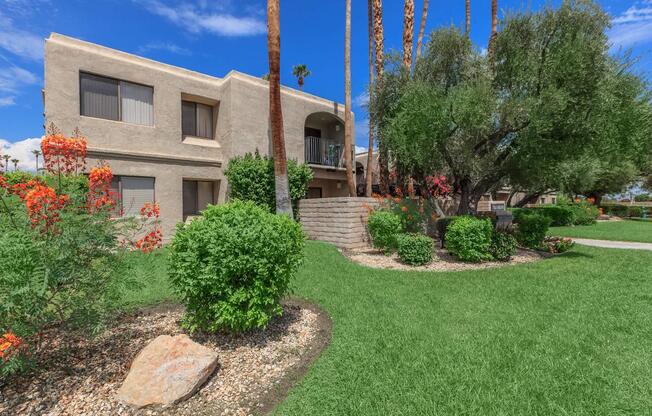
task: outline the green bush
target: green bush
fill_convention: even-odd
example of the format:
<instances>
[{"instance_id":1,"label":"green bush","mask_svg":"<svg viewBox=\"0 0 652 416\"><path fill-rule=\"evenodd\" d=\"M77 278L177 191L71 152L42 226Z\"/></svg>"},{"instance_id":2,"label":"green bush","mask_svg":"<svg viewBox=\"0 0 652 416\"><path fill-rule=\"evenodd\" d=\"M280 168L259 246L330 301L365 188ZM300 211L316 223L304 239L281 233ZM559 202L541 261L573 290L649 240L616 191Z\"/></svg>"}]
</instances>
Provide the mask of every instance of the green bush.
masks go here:
<instances>
[{"instance_id":1,"label":"green bush","mask_svg":"<svg viewBox=\"0 0 652 416\"><path fill-rule=\"evenodd\" d=\"M9 187L21 183L25 183L37 177L35 175L29 172L23 171L13 171L11 172L2 173Z\"/></svg>"},{"instance_id":2,"label":"green bush","mask_svg":"<svg viewBox=\"0 0 652 416\"><path fill-rule=\"evenodd\" d=\"M643 208L639 206L629 206L627 212L627 216L629 217L638 218L642 217L643 212Z\"/></svg>"},{"instance_id":3,"label":"green bush","mask_svg":"<svg viewBox=\"0 0 652 416\"><path fill-rule=\"evenodd\" d=\"M494 231L489 251L493 258L499 261L509 261L516 251L517 245L518 244L515 238L512 234L498 231Z\"/></svg>"},{"instance_id":4,"label":"green bush","mask_svg":"<svg viewBox=\"0 0 652 416\"><path fill-rule=\"evenodd\" d=\"M199 329L213 332L222 329L244 331L267 326L271 318L282 313L280 301L288 292L291 280L303 259L304 235L299 224L286 216L273 214L252 202L236 201L227 204L208 207L199 218L188 224L180 224L171 245L168 263L172 287L180 296L186 307L185 327L192 331Z\"/></svg>"},{"instance_id":5,"label":"green bush","mask_svg":"<svg viewBox=\"0 0 652 416\"><path fill-rule=\"evenodd\" d=\"M368 229L374 247L381 250L394 250L397 246L397 235L402 233L403 231L401 219L399 216L392 212L381 210L374 210L368 217Z\"/></svg>"},{"instance_id":6,"label":"green bush","mask_svg":"<svg viewBox=\"0 0 652 416\"><path fill-rule=\"evenodd\" d=\"M423 265L432 262L433 241L430 237L419 234L401 234L397 236L398 250L398 254L399 258L403 263L411 265Z\"/></svg>"},{"instance_id":7,"label":"green bush","mask_svg":"<svg viewBox=\"0 0 652 416\"><path fill-rule=\"evenodd\" d=\"M533 207L531 210L536 213L551 219L551 226L567 226L575 224L577 219L576 214L576 210L570 205L544 205L542 206Z\"/></svg>"},{"instance_id":8,"label":"green bush","mask_svg":"<svg viewBox=\"0 0 652 416\"><path fill-rule=\"evenodd\" d=\"M456 218L449 226L445 235L446 247L451 254L463 261L474 262L478 262L491 259L490 249L493 231L493 227L490 219L483 219L466 216Z\"/></svg>"},{"instance_id":9,"label":"green bush","mask_svg":"<svg viewBox=\"0 0 652 416\"><path fill-rule=\"evenodd\" d=\"M516 222L517 224L516 238L520 245L530 248L536 248L541 245L545 237L551 223L550 218L533 213L527 213L519 216Z\"/></svg>"},{"instance_id":10,"label":"green bush","mask_svg":"<svg viewBox=\"0 0 652 416\"><path fill-rule=\"evenodd\" d=\"M262 156L257 152L254 154L248 153L243 156L238 156L230 160L225 175L228 180L231 198L246 201L252 201L262 206L266 206L270 212L274 213L276 209L274 169L274 161L272 157ZM292 160L288 160L288 177L290 189L290 196L294 205L299 200L305 197L309 184L313 178L313 172L307 165L298 163Z\"/></svg>"},{"instance_id":11,"label":"green bush","mask_svg":"<svg viewBox=\"0 0 652 416\"><path fill-rule=\"evenodd\" d=\"M628 214L628 209L629 207L625 205L615 204L610 204L606 205L602 205L608 215L611 215L621 217L626 217Z\"/></svg>"},{"instance_id":12,"label":"green bush","mask_svg":"<svg viewBox=\"0 0 652 416\"><path fill-rule=\"evenodd\" d=\"M634 201L637 202L643 202L652 201L652 196L650 196L650 194L645 193L634 196Z\"/></svg>"},{"instance_id":13,"label":"green bush","mask_svg":"<svg viewBox=\"0 0 652 416\"><path fill-rule=\"evenodd\" d=\"M575 218L573 225L590 225L595 224L598 217L600 213L598 207L592 204L585 202L579 202L581 203L570 205L573 210Z\"/></svg>"}]
</instances>

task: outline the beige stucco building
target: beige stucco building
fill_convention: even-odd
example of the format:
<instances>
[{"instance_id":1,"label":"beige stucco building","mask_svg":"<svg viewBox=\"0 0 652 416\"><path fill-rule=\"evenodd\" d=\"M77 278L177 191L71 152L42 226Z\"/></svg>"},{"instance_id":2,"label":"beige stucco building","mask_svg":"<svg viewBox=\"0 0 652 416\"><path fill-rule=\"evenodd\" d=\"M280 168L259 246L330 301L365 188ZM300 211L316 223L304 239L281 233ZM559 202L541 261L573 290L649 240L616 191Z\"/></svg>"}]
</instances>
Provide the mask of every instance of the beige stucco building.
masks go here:
<instances>
[{"instance_id":1,"label":"beige stucco building","mask_svg":"<svg viewBox=\"0 0 652 416\"><path fill-rule=\"evenodd\" d=\"M230 158L257 150L264 155L271 152L267 81L234 71L221 79L53 33L46 41L44 102L46 123L53 123L67 135L77 127L88 140L88 167L106 161L116 175L113 186L121 196L123 215L135 214L143 203L155 200L160 204L163 231L169 236L177 223L199 212L209 203L223 203L228 197L228 184L223 174ZM310 186L309 197L330 197L347 196L346 175L343 167L344 105L283 86L282 95L285 141L288 158L310 164L314 172L314 179Z\"/></svg>"}]
</instances>

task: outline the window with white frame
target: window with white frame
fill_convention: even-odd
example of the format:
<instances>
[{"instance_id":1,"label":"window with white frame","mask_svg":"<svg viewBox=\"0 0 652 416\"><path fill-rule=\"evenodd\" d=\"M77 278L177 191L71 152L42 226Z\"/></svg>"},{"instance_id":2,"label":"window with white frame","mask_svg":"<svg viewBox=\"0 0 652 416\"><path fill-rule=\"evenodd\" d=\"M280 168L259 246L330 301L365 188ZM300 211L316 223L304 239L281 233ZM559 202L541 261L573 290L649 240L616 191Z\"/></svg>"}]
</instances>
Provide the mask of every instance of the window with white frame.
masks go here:
<instances>
[{"instance_id":1,"label":"window with white frame","mask_svg":"<svg viewBox=\"0 0 652 416\"><path fill-rule=\"evenodd\" d=\"M80 100L81 104L80 113L84 116L99 118L149 126L153 126L153 87L81 72L80 77Z\"/></svg>"},{"instance_id":2,"label":"window with white frame","mask_svg":"<svg viewBox=\"0 0 652 416\"><path fill-rule=\"evenodd\" d=\"M200 138L213 139L213 113L214 107L206 104L183 100L182 103L182 132L183 136L200 137Z\"/></svg>"}]
</instances>

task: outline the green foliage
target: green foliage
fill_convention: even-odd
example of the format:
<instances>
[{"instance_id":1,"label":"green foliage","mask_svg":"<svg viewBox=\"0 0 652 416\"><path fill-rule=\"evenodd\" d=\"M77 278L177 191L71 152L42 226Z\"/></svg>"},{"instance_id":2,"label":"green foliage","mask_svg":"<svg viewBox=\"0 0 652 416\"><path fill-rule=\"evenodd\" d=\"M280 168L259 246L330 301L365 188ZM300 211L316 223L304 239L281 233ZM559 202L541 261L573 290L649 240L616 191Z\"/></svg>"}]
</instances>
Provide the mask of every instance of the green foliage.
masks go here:
<instances>
[{"instance_id":1,"label":"green foliage","mask_svg":"<svg viewBox=\"0 0 652 416\"><path fill-rule=\"evenodd\" d=\"M642 217L643 211L643 207L637 206L629 206L627 212L627 216L637 218Z\"/></svg>"},{"instance_id":2,"label":"green foliage","mask_svg":"<svg viewBox=\"0 0 652 416\"><path fill-rule=\"evenodd\" d=\"M572 248L575 244L573 240L569 238L565 237L549 236L545 237L540 249L554 254L558 254L566 252Z\"/></svg>"},{"instance_id":3,"label":"green foliage","mask_svg":"<svg viewBox=\"0 0 652 416\"><path fill-rule=\"evenodd\" d=\"M37 177L37 176L29 172L23 171L13 171L9 172L3 173L2 174L6 180L9 187L21 183L26 183L31 180Z\"/></svg>"},{"instance_id":4,"label":"green foliage","mask_svg":"<svg viewBox=\"0 0 652 416\"><path fill-rule=\"evenodd\" d=\"M515 237L522 246L530 248L537 248L541 245L552 222L550 218L534 213L523 213L516 218L517 229Z\"/></svg>"},{"instance_id":5,"label":"green foliage","mask_svg":"<svg viewBox=\"0 0 652 416\"><path fill-rule=\"evenodd\" d=\"M517 245L518 244L515 238L511 233L496 231L494 231L492 237L489 251L493 258L499 261L509 261L516 251Z\"/></svg>"},{"instance_id":6,"label":"green foliage","mask_svg":"<svg viewBox=\"0 0 652 416\"><path fill-rule=\"evenodd\" d=\"M401 234L397 236L398 250L398 254L399 258L403 263L411 265L422 265L430 263L432 261L433 241L430 237L418 234Z\"/></svg>"},{"instance_id":7,"label":"green foliage","mask_svg":"<svg viewBox=\"0 0 652 416\"><path fill-rule=\"evenodd\" d=\"M222 329L244 331L266 326L272 318L282 313L280 301L288 292L291 280L303 260L304 235L299 224L286 216L272 214L253 202L236 201L228 204L207 207L201 217L186 225L181 224L170 246L169 273L172 285L186 307L185 325L191 332L199 329L213 332Z\"/></svg>"},{"instance_id":8,"label":"green foliage","mask_svg":"<svg viewBox=\"0 0 652 416\"><path fill-rule=\"evenodd\" d=\"M570 205L546 205L544 206L538 206L531 208L531 211L551 219L551 226L566 226L575 224L576 220L576 210Z\"/></svg>"},{"instance_id":9,"label":"green foliage","mask_svg":"<svg viewBox=\"0 0 652 416\"><path fill-rule=\"evenodd\" d=\"M248 153L243 156L238 156L230 160L225 174L229 182L230 190L230 196L234 199L254 202L262 206L266 206L270 212L275 212L276 208L275 193L274 166L273 158L262 156L258 152L254 154ZM290 197L294 203L305 197L309 184L313 178L313 172L307 165L298 163L292 160L288 160L288 177L290 189Z\"/></svg>"},{"instance_id":10,"label":"green foliage","mask_svg":"<svg viewBox=\"0 0 652 416\"><path fill-rule=\"evenodd\" d=\"M449 225L445 237L446 243L446 247L450 253L462 261L473 262L478 262L491 259L490 247L492 242L493 226L490 220L486 218L476 218L468 216L463 216L458 218Z\"/></svg>"},{"instance_id":11,"label":"green foliage","mask_svg":"<svg viewBox=\"0 0 652 416\"><path fill-rule=\"evenodd\" d=\"M643 202L652 201L652 196L649 195L651 194L645 193L634 196L634 201L637 202Z\"/></svg>"},{"instance_id":12,"label":"green foliage","mask_svg":"<svg viewBox=\"0 0 652 416\"><path fill-rule=\"evenodd\" d=\"M573 225L590 225L595 224L598 217L600 213L598 207L594 205L584 201L578 203L570 205L570 207L573 211L574 217Z\"/></svg>"},{"instance_id":13,"label":"green foliage","mask_svg":"<svg viewBox=\"0 0 652 416\"><path fill-rule=\"evenodd\" d=\"M375 210L370 213L367 223L373 246L381 250L394 250L397 246L397 236L403 232L403 228L401 218L393 212L381 210Z\"/></svg>"}]
</instances>

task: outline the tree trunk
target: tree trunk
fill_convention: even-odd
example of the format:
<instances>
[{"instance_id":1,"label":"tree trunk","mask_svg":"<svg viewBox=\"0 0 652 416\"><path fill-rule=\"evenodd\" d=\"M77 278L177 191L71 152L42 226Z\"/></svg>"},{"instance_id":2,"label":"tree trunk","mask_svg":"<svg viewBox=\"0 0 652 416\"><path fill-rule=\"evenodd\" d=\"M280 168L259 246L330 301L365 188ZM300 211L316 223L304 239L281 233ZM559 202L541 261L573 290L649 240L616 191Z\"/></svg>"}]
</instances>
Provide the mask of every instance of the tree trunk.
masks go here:
<instances>
[{"instance_id":1,"label":"tree trunk","mask_svg":"<svg viewBox=\"0 0 652 416\"><path fill-rule=\"evenodd\" d=\"M465 11L466 22L465 31L466 36L468 37L470 36L471 18L471 9L470 0L466 0Z\"/></svg>"},{"instance_id":2,"label":"tree trunk","mask_svg":"<svg viewBox=\"0 0 652 416\"><path fill-rule=\"evenodd\" d=\"M376 62L376 85L379 89L383 81L384 70L384 38L382 12L382 0L374 0L374 31ZM387 148L384 144L380 129L376 129L379 154L378 160L381 192L384 195L389 193L389 173ZM382 115L377 113L374 120L377 126L382 122Z\"/></svg>"},{"instance_id":3,"label":"tree trunk","mask_svg":"<svg viewBox=\"0 0 652 416\"><path fill-rule=\"evenodd\" d=\"M289 190L289 184L287 172L287 162L285 149L281 100L280 77L280 17L279 12L280 0L267 0L268 28L269 81L269 105L274 165L276 200L276 212L293 217L293 213Z\"/></svg>"},{"instance_id":4,"label":"tree trunk","mask_svg":"<svg viewBox=\"0 0 652 416\"><path fill-rule=\"evenodd\" d=\"M491 58L494 52L495 43L495 39L497 35L497 15L498 7L497 0L492 0L491 19L491 33L488 45L488 53Z\"/></svg>"},{"instance_id":5,"label":"tree trunk","mask_svg":"<svg viewBox=\"0 0 652 416\"><path fill-rule=\"evenodd\" d=\"M428 12L429 0L424 0L424 3L422 13L417 41L416 57L416 61L418 61L421 55L422 44L426 21Z\"/></svg>"},{"instance_id":6,"label":"tree trunk","mask_svg":"<svg viewBox=\"0 0 652 416\"><path fill-rule=\"evenodd\" d=\"M471 183L468 179L460 180L460 199L456 215L468 215L472 213L471 207L472 201Z\"/></svg>"},{"instance_id":7,"label":"tree trunk","mask_svg":"<svg viewBox=\"0 0 652 416\"><path fill-rule=\"evenodd\" d=\"M414 5L414 0L405 0L404 7L404 16L403 39L403 59L402 61L403 65L407 71L411 71L412 61L412 51L413 47L414 25L415 14Z\"/></svg>"},{"instance_id":8,"label":"tree trunk","mask_svg":"<svg viewBox=\"0 0 652 416\"><path fill-rule=\"evenodd\" d=\"M349 193L350 198L357 196L353 174L352 161L352 130L351 99L351 69L350 60L351 38L351 0L346 0L345 44L345 144L344 142L345 153L344 157Z\"/></svg>"},{"instance_id":9,"label":"tree trunk","mask_svg":"<svg viewBox=\"0 0 652 416\"><path fill-rule=\"evenodd\" d=\"M373 167L374 163L373 158L374 136L374 120L371 101L373 97L374 74L373 69L374 44L373 33L373 0L368 0L368 17L369 65L369 133L369 138L367 159L365 196L369 197L372 195L373 179Z\"/></svg>"}]
</instances>

